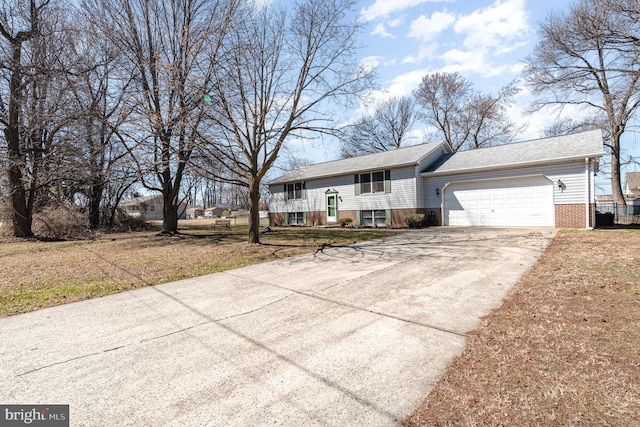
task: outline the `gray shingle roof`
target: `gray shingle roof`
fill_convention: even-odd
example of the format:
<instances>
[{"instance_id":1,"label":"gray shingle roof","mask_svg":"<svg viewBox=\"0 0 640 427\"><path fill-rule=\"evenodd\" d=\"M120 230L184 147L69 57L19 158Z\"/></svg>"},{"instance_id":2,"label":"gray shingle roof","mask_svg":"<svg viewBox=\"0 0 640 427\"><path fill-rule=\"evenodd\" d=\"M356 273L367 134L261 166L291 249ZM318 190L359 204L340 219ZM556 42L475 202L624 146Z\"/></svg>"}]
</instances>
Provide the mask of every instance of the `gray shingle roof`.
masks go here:
<instances>
[{"instance_id":1,"label":"gray shingle roof","mask_svg":"<svg viewBox=\"0 0 640 427\"><path fill-rule=\"evenodd\" d=\"M600 157L604 155L603 140L601 129L569 135L533 140L459 152L444 156L434 164L427 168L426 173L441 174L488 169L499 169L530 164L551 163L562 160L578 159L588 157Z\"/></svg>"},{"instance_id":2,"label":"gray shingle roof","mask_svg":"<svg viewBox=\"0 0 640 427\"><path fill-rule=\"evenodd\" d=\"M343 175L357 172L385 168L391 168L416 165L425 157L442 146L444 142L435 142L433 143L421 144L393 150L362 156L315 164L295 170L272 180L267 184L276 184L322 177Z\"/></svg>"},{"instance_id":3,"label":"gray shingle roof","mask_svg":"<svg viewBox=\"0 0 640 427\"><path fill-rule=\"evenodd\" d=\"M160 194L153 194L155 195L151 195L134 197L127 201L121 203L120 206L124 207L127 206L134 206L149 202L162 197L162 195Z\"/></svg>"}]
</instances>

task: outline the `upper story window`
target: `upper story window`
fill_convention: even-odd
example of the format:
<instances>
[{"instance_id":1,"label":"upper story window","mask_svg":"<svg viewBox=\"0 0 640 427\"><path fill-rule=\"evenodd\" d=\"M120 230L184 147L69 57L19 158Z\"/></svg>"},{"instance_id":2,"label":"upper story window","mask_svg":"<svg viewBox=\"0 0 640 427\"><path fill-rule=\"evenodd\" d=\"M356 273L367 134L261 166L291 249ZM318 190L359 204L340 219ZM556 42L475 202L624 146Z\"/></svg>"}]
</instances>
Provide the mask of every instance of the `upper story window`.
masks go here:
<instances>
[{"instance_id":1,"label":"upper story window","mask_svg":"<svg viewBox=\"0 0 640 427\"><path fill-rule=\"evenodd\" d=\"M355 176L356 184L356 194L379 193L390 192L390 170L379 171L360 174Z\"/></svg>"},{"instance_id":2,"label":"upper story window","mask_svg":"<svg viewBox=\"0 0 640 427\"><path fill-rule=\"evenodd\" d=\"M297 182L293 183L285 184L285 192L287 200L296 199L303 199L305 196L305 182Z\"/></svg>"}]
</instances>

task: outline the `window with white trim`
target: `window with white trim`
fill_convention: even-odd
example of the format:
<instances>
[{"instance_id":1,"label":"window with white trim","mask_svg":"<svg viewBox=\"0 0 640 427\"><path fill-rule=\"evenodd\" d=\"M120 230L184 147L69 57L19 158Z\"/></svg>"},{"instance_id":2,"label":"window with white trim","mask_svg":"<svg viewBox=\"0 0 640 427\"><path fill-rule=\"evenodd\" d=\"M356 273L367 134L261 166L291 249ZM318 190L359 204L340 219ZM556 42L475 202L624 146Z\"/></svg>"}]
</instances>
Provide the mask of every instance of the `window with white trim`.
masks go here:
<instances>
[{"instance_id":1,"label":"window with white trim","mask_svg":"<svg viewBox=\"0 0 640 427\"><path fill-rule=\"evenodd\" d=\"M305 186L304 182L296 182L294 183L285 184L285 191L287 200L298 199L304 199L304 194Z\"/></svg>"},{"instance_id":2,"label":"window with white trim","mask_svg":"<svg viewBox=\"0 0 640 427\"><path fill-rule=\"evenodd\" d=\"M290 225L304 225L305 223L304 213L302 212L289 212L287 215L287 224Z\"/></svg>"},{"instance_id":3,"label":"window with white trim","mask_svg":"<svg viewBox=\"0 0 640 427\"><path fill-rule=\"evenodd\" d=\"M388 193L391 191L390 176L390 170L383 171L377 171L364 173L355 175L356 191L356 195L362 194L379 193Z\"/></svg>"},{"instance_id":4,"label":"window with white trim","mask_svg":"<svg viewBox=\"0 0 640 427\"><path fill-rule=\"evenodd\" d=\"M363 226L385 226L387 222L387 215L385 210L364 210L360 212L361 218L360 224Z\"/></svg>"}]
</instances>

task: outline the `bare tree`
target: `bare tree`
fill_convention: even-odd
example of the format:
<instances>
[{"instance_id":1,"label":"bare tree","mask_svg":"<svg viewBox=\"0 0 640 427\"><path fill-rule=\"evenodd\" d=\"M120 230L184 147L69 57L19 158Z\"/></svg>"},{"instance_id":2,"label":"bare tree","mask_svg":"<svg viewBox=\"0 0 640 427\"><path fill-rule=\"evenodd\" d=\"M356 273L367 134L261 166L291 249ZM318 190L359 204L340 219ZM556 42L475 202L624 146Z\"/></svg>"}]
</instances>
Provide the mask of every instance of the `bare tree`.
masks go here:
<instances>
[{"instance_id":1,"label":"bare tree","mask_svg":"<svg viewBox=\"0 0 640 427\"><path fill-rule=\"evenodd\" d=\"M408 139L407 134L411 129L415 121L415 103L412 97L406 96L402 97L393 97L376 105L373 114L363 116L347 128L346 136L341 149L342 158L352 157L400 148Z\"/></svg>"},{"instance_id":2,"label":"bare tree","mask_svg":"<svg viewBox=\"0 0 640 427\"><path fill-rule=\"evenodd\" d=\"M625 203L621 185L621 137L640 104L640 50L638 46L640 39L640 11L636 0L581 0L571 6L567 13L552 13L541 25L539 31L541 40L526 61L525 78L535 93L540 95L533 107L537 109L547 106L560 106L574 105L583 107L589 112L600 116L605 123L606 145L611 155L611 182L614 201L621 204Z\"/></svg>"},{"instance_id":3,"label":"bare tree","mask_svg":"<svg viewBox=\"0 0 640 427\"><path fill-rule=\"evenodd\" d=\"M86 10L81 9L74 14L75 34L67 39L70 45L71 67L66 73L73 98L73 104L77 112L70 126L70 137L74 139L79 151L75 160L76 170L77 192L85 196L90 228L97 228L103 225L112 225L115 213L114 207L125 192L138 179L129 159L124 159L129 155L122 141L121 130L126 124L132 113L132 107L126 103L133 76L125 68L121 67L121 57L114 48L111 42L96 31Z\"/></svg>"},{"instance_id":4,"label":"bare tree","mask_svg":"<svg viewBox=\"0 0 640 427\"><path fill-rule=\"evenodd\" d=\"M24 84L25 72L22 56L25 43L36 37L39 31L39 15L42 9L47 6L48 1L39 2L31 0L27 12L17 4L5 3L0 13L0 33L4 40L3 49L8 45L9 57L3 61L3 67L8 70L8 102L6 106L2 102L2 124L4 128L4 134L7 145L8 171L8 182L12 213L13 229L15 237L28 237L32 235L32 213L29 208L28 196L25 186L23 168L21 167L25 162L21 144L20 126L22 109L22 97Z\"/></svg>"},{"instance_id":5,"label":"bare tree","mask_svg":"<svg viewBox=\"0 0 640 427\"><path fill-rule=\"evenodd\" d=\"M347 21L357 2L350 0L306 0L297 3L288 10L279 10L273 5L250 9L237 21L231 38L227 40L221 55L211 89L212 132L208 153L230 169L231 173L219 177L227 182L244 187L248 190L250 204L249 243L259 243L259 205L262 180L276 161L285 142L292 136L300 136L304 133L333 133L335 128L331 126L332 117L325 107L329 102L334 109L339 103L361 93L371 85L372 73L361 67L356 56L357 44L356 36L360 28L359 23Z\"/></svg>"},{"instance_id":6,"label":"bare tree","mask_svg":"<svg viewBox=\"0 0 640 427\"><path fill-rule=\"evenodd\" d=\"M510 100L518 91L513 83L504 87L495 95L489 95L474 91L471 82L463 76L457 73L436 72L432 74L424 76L418 88L414 94L416 101L422 108L421 116L427 125L435 129L436 136L448 142L454 151L506 143L513 141L514 137L524 129L518 126L509 119L506 113Z\"/></svg>"},{"instance_id":7,"label":"bare tree","mask_svg":"<svg viewBox=\"0 0 640 427\"><path fill-rule=\"evenodd\" d=\"M49 0L31 0L27 2L4 2L0 9L0 65L6 84L0 85L0 91L6 91L6 97L0 97L0 123L4 128L13 232L16 237L28 237L32 235L32 220L36 203L47 204L50 197L64 198L68 154L71 146L59 143L64 139L64 130L69 118L67 89L62 76L65 68L64 57L66 26L64 8L60 3L50 4Z\"/></svg>"},{"instance_id":8,"label":"bare tree","mask_svg":"<svg viewBox=\"0 0 640 427\"><path fill-rule=\"evenodd\" d=\"M544 137L553 137L594 130L602 128L602 123L597 121L588 120L575 120L571 118L563 118L552 123L544 129Z\"/></svg>"},{"instance_id":9,"label":"bare tree","mask_svg":"<svg viewBox=\"0 0 640 427\"><path fill-rule=\"evenodd\" d=\"M186 0L182 1L162 0L86 0L84 8L89 11L97 25L110 40L127 61L124 65L135 77L131 100L138 123L132 121L125 141L147 189L160 192L163 196L163 233L177 233L178 209L180 204L182 180L194 149L198 143L198 129L203 123L202 105L198 102L210 85L212 65L216 60L216 52L237 5L236 0Z\"/></svg>"}]
</instances>

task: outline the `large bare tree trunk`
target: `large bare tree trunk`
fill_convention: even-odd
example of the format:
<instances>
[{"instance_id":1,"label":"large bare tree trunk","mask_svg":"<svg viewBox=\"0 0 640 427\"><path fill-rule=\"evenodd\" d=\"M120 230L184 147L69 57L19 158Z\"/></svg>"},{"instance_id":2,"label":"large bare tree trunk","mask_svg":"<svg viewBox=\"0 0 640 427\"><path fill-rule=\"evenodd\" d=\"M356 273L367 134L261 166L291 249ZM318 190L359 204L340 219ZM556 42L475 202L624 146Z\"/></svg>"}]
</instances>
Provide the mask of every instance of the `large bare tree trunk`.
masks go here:
<instances>
[{"instance_id":1,"label":"large bare tree trunk","mask_svg":"<svg viewBox=\"0 0 640 427\"><path fill-rule=\"evenodd\" d=\"M626 203L622 189L621 180L620 146L620 141L621 133L612 133L611 138L611 180L613 201L618 204L626 205Z\"/></svg>"},{"instance_id":2,"label":"large bare tree trunk","mask_svg":"<svg viewBox=\"0 0 640 427\"><path fill-rule=\"evenodd\" d=\"M249 191L250 199L249 226L249 243L260 243L260 225L259 212L260 182L257 180L252 180L250 184Z\"/></svg>"},{"instance_id":3,"label":"large bare tree trunk","mask_svg":"<svg viewBox=\"0 0 640 427\"><path fill-rule=\"evenodd\" d=\"M104 185L102 179L96 179L90 184L89 195L89 222L90 228L94 229L99 228L101 224L100 212L100 204L102 200L104 189Z\"/></svg>"},{"instance_id":4,"label":"large bare tree trunk","mask_svg":"<svg viewBox=\"0 0 640 427\"><path fill-rule=\"evenodd\" d=\"M11 64L10 92L8 114L8 125L5 130L9 163L8 170L8 176L11 198L13 233L15 237L28 237L33 235L32 228L32 214L27 199L27 194L24 183L24 177L21 167L24 163L24 157L21 151L19 128L20 97L22 80L20 71L21 65L21 57L22 41L14 38L11 42L12 57Z\"/></svg>"},{"instance_id":5,"label":"large bare tree trunk","mask_svg":"<svg viewBox=\"0 0 640 427\"><path fill-rule=\"evenodd\" d=\"M176 198L173 191L169 191L163 192L163 229L162 233L167 234L174 234L178 232L178 207L176 201L175 203Z\"/></svg>"}]
</instances>

